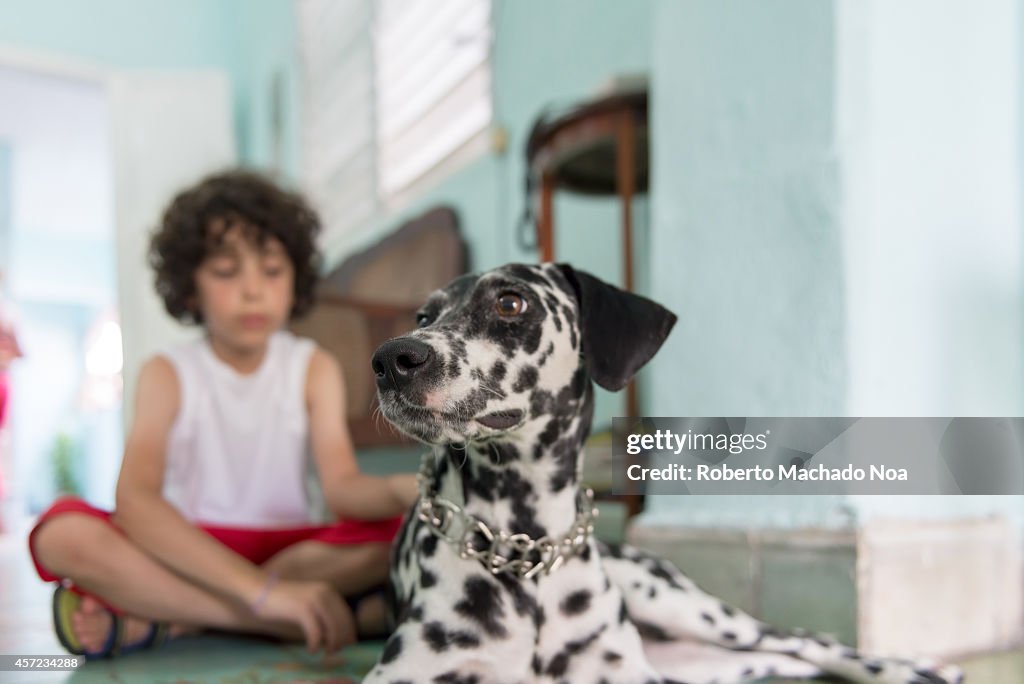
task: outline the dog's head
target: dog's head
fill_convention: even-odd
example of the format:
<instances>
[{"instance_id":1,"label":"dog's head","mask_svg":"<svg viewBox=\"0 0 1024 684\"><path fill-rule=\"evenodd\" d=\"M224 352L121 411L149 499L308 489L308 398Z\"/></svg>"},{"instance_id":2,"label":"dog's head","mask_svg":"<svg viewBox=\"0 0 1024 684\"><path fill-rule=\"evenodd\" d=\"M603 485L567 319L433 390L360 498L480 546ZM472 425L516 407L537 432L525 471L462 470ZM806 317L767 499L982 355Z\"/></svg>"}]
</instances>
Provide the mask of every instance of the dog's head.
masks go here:
<instances>
[{"instance_id":1,"label":"dog's head","mask_svg":"<svg viewBox=\"0 0 1024 684\"><path fill-rule=\"evenodd\" d=\"M381 407L386 419L408 434L430 444L469 443L517 439L515 435L530 426L543 431L555 414L565 419L590 408L590 378L606 389L619 390L660 348L676 320L673 314L655 302L624 291L564 264L523 265L510 264L479 275L464 275L431 295L418 314L418 329L405 336L389 340L377 349L372 359Z\"/></svg>"}]
</instances>

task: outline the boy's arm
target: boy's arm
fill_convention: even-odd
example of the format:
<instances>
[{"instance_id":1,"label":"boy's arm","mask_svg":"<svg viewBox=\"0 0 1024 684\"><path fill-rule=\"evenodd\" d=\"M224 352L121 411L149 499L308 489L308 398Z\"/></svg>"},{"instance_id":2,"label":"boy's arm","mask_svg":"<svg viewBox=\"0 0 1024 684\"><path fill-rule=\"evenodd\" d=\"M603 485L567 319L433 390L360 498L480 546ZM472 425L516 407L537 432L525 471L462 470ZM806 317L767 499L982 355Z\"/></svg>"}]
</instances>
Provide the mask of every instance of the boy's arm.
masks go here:
<instances>
[{"instance_id":1,"label":"boy's arm","mask_svg":"<svg viewBox=\"0 0 1024 684\"><path fill-rule=\"evenodd\" d=\"M156 358L146 363L139 375L134 420L126 445L124 458L117 486L114 520L133 542L162 563L194 583L218 595L234 600L267 619L291 622L301 627L310 651L321 645L332 651L354 640L353 617L332 587L325 582L279 581L261 568L226 547L187 521L162 495L166 443L180 404L180 389L174 369L166 359Z\"/></svg>"},{"instance_id":2,"label":"boy's arm","mask_svg":"<svg viewBox=\"0 0 1024 684\"><path fill-rule=\"evenodd\" d=\"M346 414L343 378L340 366L334 358L319 347L313 353L308 369L306 385L311 444L327 506L341 518L372 520L383 519L403 514L415 501L417 494L415 476L410 474L379 477L364 474L359 471L352 444L344 418Z\"/></svg>"}]
</instances>

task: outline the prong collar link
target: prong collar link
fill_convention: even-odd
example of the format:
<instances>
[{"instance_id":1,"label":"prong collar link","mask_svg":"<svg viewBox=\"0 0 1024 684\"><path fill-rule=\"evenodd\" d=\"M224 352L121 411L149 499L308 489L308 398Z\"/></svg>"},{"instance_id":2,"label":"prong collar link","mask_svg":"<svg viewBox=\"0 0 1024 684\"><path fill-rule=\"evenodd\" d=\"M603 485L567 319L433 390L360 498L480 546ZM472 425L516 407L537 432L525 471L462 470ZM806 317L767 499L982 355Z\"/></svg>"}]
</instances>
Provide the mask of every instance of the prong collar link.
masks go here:
<instances>
[{"instance_id":1,"label":"prong collar link","mask_svg":"<svg viewBox=\"0 0 1024 684\"><path fill-rule=\"evenodd\" d=\"M543 537L535 539L524 533L511 534L503 530L494 531L482 520L464 510L461 506L432 494L430 490L435 478L432 454L423 458L417 478L420 498L417 504L417 516L433 534L455 548L461 558L477 560L493 575L509 573L523 579L529 579L541 574L550 574L556 570L569 558L579 553L589 542L598 513L591 488L583 488L578 491L576 501L577 514L570 532L561 538ZM477 548L475 533L480 534L489 546Z\"/></svg>"}]
</instances>

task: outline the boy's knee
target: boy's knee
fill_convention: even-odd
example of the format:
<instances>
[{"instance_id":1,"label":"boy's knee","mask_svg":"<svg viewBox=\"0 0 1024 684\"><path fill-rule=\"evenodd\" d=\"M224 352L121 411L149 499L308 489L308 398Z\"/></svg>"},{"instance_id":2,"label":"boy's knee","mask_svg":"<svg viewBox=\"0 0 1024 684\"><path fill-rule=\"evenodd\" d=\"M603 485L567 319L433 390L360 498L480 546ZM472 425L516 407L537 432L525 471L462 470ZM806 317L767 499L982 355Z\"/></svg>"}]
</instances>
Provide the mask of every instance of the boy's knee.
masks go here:
<instances>
[{"instance_id":1,"label":"boy's knee","mask_svg":"<svg viewBox=\"0 0 1024 684\"><path fill-rule=\"evenodd\" d=\"M31 541L37 560L52 573L65 577L85 571L102 558L109 549L111 538L119 534L103 521L93 517L76 513L66 513L45 522L36 532Z\"/></svg>"}]
</instances>

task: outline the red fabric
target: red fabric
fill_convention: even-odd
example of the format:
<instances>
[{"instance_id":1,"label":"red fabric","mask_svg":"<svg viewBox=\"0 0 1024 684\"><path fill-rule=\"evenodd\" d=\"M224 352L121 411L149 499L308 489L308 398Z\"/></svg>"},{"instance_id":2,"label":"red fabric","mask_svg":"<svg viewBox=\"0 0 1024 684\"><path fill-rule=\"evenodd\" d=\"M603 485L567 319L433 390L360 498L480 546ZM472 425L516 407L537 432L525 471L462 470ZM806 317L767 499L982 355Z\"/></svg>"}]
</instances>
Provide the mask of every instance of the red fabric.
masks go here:
<instances>
[{"instance_id":1,"label":"red fabric","mask_svg":"<svg viewBox=\"0 0 1024 684\"><path fill-rule=\"evenodd\" d=\"M280 551L301 541L311 540L330 544L345 545L375 542L392 542L401 524L401 517L378 521L342 521L332 525L279 529L230 528L200 525L196 526L209 534L227 547L256 564L262 564ZM59 581L61 578L48 571L37 559L32 540L42 524L58 515L75 512L97 518L104 521L116 530L121 531L111 520L111 514L75 497L65 497L57 501L41 515L29 536L29 549L38 574L45 581Z\"/></svg>"}]
</instances>

